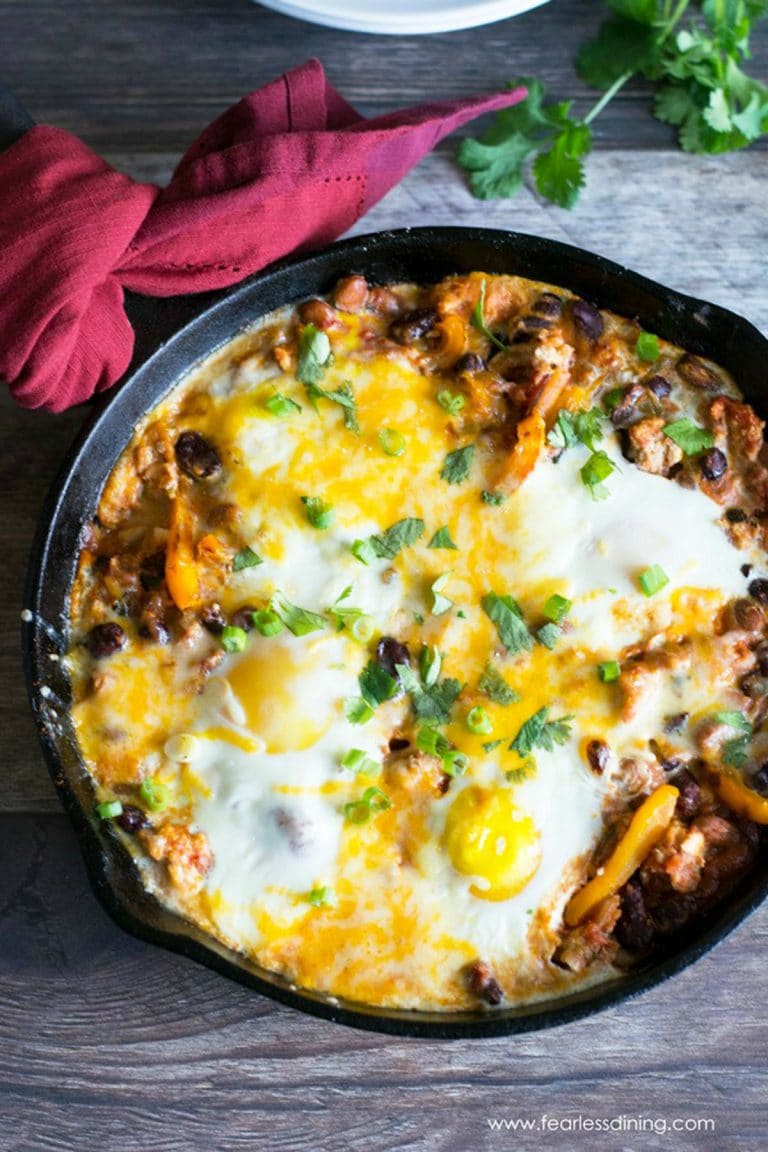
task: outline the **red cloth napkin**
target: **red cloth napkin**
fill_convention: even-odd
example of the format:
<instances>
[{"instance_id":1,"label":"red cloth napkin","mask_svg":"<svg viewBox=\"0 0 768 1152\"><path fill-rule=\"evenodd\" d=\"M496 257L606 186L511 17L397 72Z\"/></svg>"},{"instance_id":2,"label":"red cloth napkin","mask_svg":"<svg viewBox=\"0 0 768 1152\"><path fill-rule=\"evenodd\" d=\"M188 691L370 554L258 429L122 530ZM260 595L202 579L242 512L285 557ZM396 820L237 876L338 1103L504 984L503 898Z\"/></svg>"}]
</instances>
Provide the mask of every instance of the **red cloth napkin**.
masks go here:
<instances>
[{"instance_id":1,"label":"red cloth napkin","mask_svg":"<svg viewBox=\"0 0 768 1152\"><path fill-rule=\"evenodd\" d=\"M350 227L443 137L477 115L519 102L525 95L524 88L469 100L429 104L366 121L328 84L319 61L311 60L243 99L208 127L184 155L166 188L136 182L112 168L73 135L53 127L34 127L0 157L0 373L21 405L61 411L114 384L130 363L134 336L123 307L124 288L156 297L224 288L284 255L328 243Z\"/></svg>"}]
</instances>

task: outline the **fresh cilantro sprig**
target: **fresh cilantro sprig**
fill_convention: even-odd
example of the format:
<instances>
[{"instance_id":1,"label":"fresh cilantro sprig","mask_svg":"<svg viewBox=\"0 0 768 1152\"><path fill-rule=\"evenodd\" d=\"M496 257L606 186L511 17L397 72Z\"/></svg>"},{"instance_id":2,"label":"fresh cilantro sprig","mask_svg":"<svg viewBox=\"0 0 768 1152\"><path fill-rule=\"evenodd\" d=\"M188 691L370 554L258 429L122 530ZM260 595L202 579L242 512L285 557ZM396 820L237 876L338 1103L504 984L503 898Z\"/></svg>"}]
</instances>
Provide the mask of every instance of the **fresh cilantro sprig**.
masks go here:
<instances>
[{"instance_id":1,"label":"fresh cilantro sprig","mask_svg":"<svg viewBox=\"0 0 768 1152\"><path fill-rule=\"evenodd\" d=\"M549 720L549 707L543 707L531 716L521 727L509 746L509 750L515 751L524 759L532 754L534 749L539 748L549 751L553 751L555 744L564 745L570 737L573 717L569 715L555 720Z\"/></svg>"},{"instance_id":2,"label":"fresh cilantro sprig","mask_svg":"<svg viewBox=\"0 0 768 1152\"><path fill-rule=\"evenodd\" d=\"M411 699L412 708L417 719L426 723L436 725L448 723L451 710L461 690L461 684L453 678L438 680L429 685L422 683L417 675L408 665L398 664L396 669L400 683Z\"/></svg>"},{"instance_id":3,"label":"fresh cilantro sprig","mask_svg":"<svg viewBox=\"0 0 768 1152\"><path fill-rule=\"evenodd\" d=\"M744 72L743 65L750 55L749 37L754 23L768 14L768 0L606 0L610 13L594 38L582 46L575 63L583 81L604 93L582 117L572 113L572 101L547 102L543 83L531 77L512 81L508 87L525 86L528 94L522 102L498 113L482 138L463 140L458 153L458 163L469 172L470 191L480 199L511 197L521 188L530 160L538 193L563 208L573 208L585 183L585 160L592 148L592 123L629 80L638 75L655 85L654 116L677 129L680 146L687 152L715 154L746 147L768 131L768 87Z\"/></svg>"}]
</instances>

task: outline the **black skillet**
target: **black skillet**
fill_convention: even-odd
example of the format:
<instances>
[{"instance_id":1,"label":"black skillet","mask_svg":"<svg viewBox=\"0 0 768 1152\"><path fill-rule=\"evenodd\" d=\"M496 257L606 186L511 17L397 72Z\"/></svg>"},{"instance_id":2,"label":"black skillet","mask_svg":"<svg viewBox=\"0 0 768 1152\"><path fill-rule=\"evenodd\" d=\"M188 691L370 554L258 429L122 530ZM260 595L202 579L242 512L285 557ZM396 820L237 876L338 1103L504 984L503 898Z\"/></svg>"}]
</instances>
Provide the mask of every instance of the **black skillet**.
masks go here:
<instances>
[{"instance_id":1,"label":"black skillet","mask_svg":"<svg viewBox=\"0 0 768 1152\"><path fill-rule=\"evenodd\" d=\"M70 686L58 658L66 648L68 598L83 526L93 517L103 485L137 423L197 362L276 306L327 290L342 275L360 271L373 282L435 281L448 274L482 270L492 273L513 273L567 287L600 306L639 320L644 328L727 367L759 414L767 415L768 343L752 325L727 310L676 293L602 258L550 240L499 231L439 227L386 232L345 241L316 254L279 263L226 293L161 301L133 298L127 303L137 334L137 353L124 381L96 406L76 440L47 499L30 561L25 604L32 618L23 625L24 664L32 707L51 776L77 833L93 890L115 921L132 934L189 957L268 996L307 1013L352 1026L406 1036L437 1038L483 1037L542 1029L574 1020L633 997L680 971L722 940L759 905L768 891L768 859L764 852L759 865L715 914L650 962L597 988L527 1007L445 1014L378 1009L302 990L221 945L161 905L143 889L130 856L110 830L95 818L93 788L80 758L67 712ZM0 146L7 146L31 125L28 117L0 92Z\"/></svg>"}]
</instances>

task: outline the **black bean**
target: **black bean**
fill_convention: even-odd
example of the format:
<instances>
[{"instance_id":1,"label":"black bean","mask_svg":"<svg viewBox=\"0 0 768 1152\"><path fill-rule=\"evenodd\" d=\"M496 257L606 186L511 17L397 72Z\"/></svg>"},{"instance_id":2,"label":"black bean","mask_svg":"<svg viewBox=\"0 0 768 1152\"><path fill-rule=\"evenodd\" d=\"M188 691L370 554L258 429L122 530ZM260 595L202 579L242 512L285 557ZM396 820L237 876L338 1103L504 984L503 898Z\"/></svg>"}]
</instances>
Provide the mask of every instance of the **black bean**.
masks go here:
<instances>
[{"instance_id":1,"label":"black bean","mask_svg":"<svg viewBox=\"0 0 768 1152\"><path fill-rule=\"evenodd\" d=\"M253 616L257 609L255 607L246 605L242 607L234 613L231 619L231 625L242 629L247 632L251 631L254 627L254 623Z\"/></svg>"},{"instance_id":2,"label":"black bean","mask_svg":"<svg viewBox=\"0 0 768 1152\"><path fill-rule=\"evenodd\" d=\"M657 399L664 399L671 393L671 383L663 376L658 374L653 376L645 382L645 386L650 390Z\"/></svg>"},{"instance_id":3,"label":"black bean","mask_svg":"<svg viewBox=\"0 0 768 1152\"><path fill-rule=\"evenodd\" d=\"M200 614L200 620L202 624L208 631L214 635L220 635L226 623L224 616L218 603L213 603L203 607Z\"/></svg>"},{"instance_id":4,"label":"black bean","mask_svg":"<svg viewBox=\"0 0 768 1152\"><path fill-rule=\"evenodd\" d=\"M127 641L126 633L120 625L115 622L110 622L97 625L90 631L87 642L87 646L92 656L98 659L110 656L121 650L125 645Z\"/></svg>"},{"instance_id":5,"label":"black bean","mask_svg":"<svg viewBox=\"0 0 768 1152\"><path fill-rule=\"evenodd\" d=\"M543 316L558 317L562 312L564 303L562 298L552 293L547 293L542 294L533 305L533 310Z\"/></svg>"},{"instance_id":6,"label":"black bean","mask_svg":"<svg viewBox=\"0 0 768 1152\"><path fill-rule=\"evenodd\" d=\"M410 746L410 741L403 738L392 737L388 743L389 751L394 753L395 752L403 751Z\"/></svg>"},{"instance_id":7,"label":"black bean","mask_svg":"<svg viewBox=\"0 0 768 1152\"><path fill-rule=\"evenodd\" d=\"M577 329L584 337L593 342L599 339L604 330L604 320L599 310L592 304L584 300L575 300L572 309L573 318Z\"/></svg>"},{"instance_id":8,"label":"black bean","mask_svg":"<svg viewBox=\"0 0 768 1152\"><path fill-rule=\"evenodd\" d=\"M759 670L765 675L768 675L768 643L764 642L759 645L755 651L755 653Z\"/></svg>"},{"instance_id":9,"label":"black bean","mask_svg":"<svg viewBox=\"0 0 768 1152\"><path fill-rule=\"evenodd\" d=\"M116 818L116 822L125 832L133 834L141 829L149 827L149 821L145 812L141 809L133 805L123 805L122 811Z\"/></svg>"},{"instance_id":10,"label":"black bean","mask_svg":"<svg viewBox=\"0 0 768 1152\"><path fill-rule=\"evenodd\" d=\"M748 632L761 632L764 622L764 616L759 606L747 598L740 598L732 603L733 617L738 627Z\"/></svg>"},{"instance_id":11,"label":"black bean","mask_svg":"<svg viewBox=\"0 0 768 1152\"><path fill-rule=\"evenodd\" d=\"M688 721L689 717L689 712L682 712L677 714L671 715L666 718L664 724L664 731L668 733L678 733L684 728Z\"/></svg>"},{"instance_id":12,"label":"black bean","mask_svg":"<svg viewBox=\"0 0 768 1152\"><path fill-rule=\"evenodd\" d=\"M515 345L526 344L532 342L533 338L533 334L530 332L523 329L520 329L511 337L510 344Z\"/></svg>"},{"instance_id":13,"label":"black bean","mask_svg":"<svg viewBox=\"0 0 768 1152\"><path fill-rule=\"evenodd\" d=\"M643 951L649 948L655 936L655 924L646 907L643 890L639 880L631 878L621 891L621 916L617 924L615 933L619 941L625 948L635 951Z\"/></svg>"},{"instance_id":14,"label":"black bean","mask_svg":"<svg viewBox=\"0 0 768 1152\"><path fill-rule=\"evenodd\" d=\"M760 699L768 695L768 679L759 673L751 672L744 676L740 682L740 688L744 695L751 699Z\"/></svg>"},{"instance_id":15,"label":"black bean","mask_svg":"<svg viewBox=\"0 0 768 1152\"><path fill-rule=\"evenodd\" d=\"M392 339L401 344L407 345L427 334L435 325L439 318L436 310L432 308L423 308L412 311L396 321L390 326L389 333Z\"/></svg>"},{"instance_id":16,"label":"black bean","mask_svg":"<svg viewBox=\"0 0 768 1152\"><path fill-rule=\"evenodd\" d=\"M587 744L586 751L588 761L591 768L596 774L602 775L608 765L610 754L609 746L602 740L594 739Z\"/></svg>"},{"instance_id":17,"label":"black bean","mask_svg":"<svg viewBox=\"0 0 768 1152\"><path fill-rule=\"evenodd\" d=\"M750 781L751 787L761 795L768 795L768 762L766 762L754 773Z\"/></svg>"},{"instance_id":18,"label":"black bean","mask_svg":"<svg viewBox=\"0 0 768 1152\"><path fill-rule=\"evenodd\" d=\"M548 330L553 327L553 321L549 318L545 316L526 315L522 318L521 325L523 329L532 332Z\"/></svg>"},{"instance_id":19,"label":"black bean","mask_svg":"<svg viewBox=\"0 0 768 1152\"><path fill-rule=\"evenodd\" d=\"M706 452L701 461L701 469L704 476L707 480L715 481L722 477L727 470L728 465L726 456L720 449L713 447Z\"/></svg>"},{"instance_id":20,"label":"black bean","mask_svg":"<svg viewBox=\"0 0 768 1152\"><path fill-rule=\"evenodd\" d=\"M163 582L166 556L164 551L158 551L142 560L139 572L140 581L144 590L149 591L156 589Z\"/></svg>"},{"instance_id":21,"label":"black bean","mask_svg":"<svg viewBox=\"0 0 768 1152\"><path fill-rule=\"evenodd\" d=\"M742 523L748 521L748 516L742 509L735 507L727 510L725 514L726 519L731 523Z\"/></svg>"},{"instance_id":22,"label":"black bean","mask_svg":"<svg viewBox=\"0 0 768 1152\"><path fill-rule=\"evenodd\" d=\"M676 814L679 819L688 822L696 816L701 806L702 794L698 781L688 769L684 768L671 777L670 782L680 791L676 804Z\"/></svg>"},{"instance_id":23,"label":"black bean","mask_svg":"<svg viewBox=\"0 0 768 1152\"><path fill-rule=\"evenodd\" d=\"M709 392L719 392L722 388L722 382L715 372L695 356L686 353L676 365L678 372L686 382L693 386Z\"/></svg>"},{"instance_id":24,"label":"black bean","mask_svg":"<svg viewBox=\"0 0 768 1152\"><path fill-rule=\"evenodd\" d=\"M392 677L397 679L396 665L410 665L410 654L407 645L392 637L382 637L379 641L376 648L376 660L380 667Z\"/></svg>"},{"instance_id":25,"label":"black bean","mask_svg":"<svg viewBox=\"0 0 768 1152\"><path fill-rule=\"evenodd\" d=\"M183 472L195 480L208 479L218 474L221 469L221 462L218 452L200 433L192 430L188 430L181 433L175 444L175 454L179 465Z\"/></svg>"},{"instance_id":26,"label":"black bean","mask_svg":"<svg viewBox=\"0 0 768 1152\"><path fill-rule=\"evenodd\" d=\"M757 578L748 585L749 594L759 603L764 605L768 605L768 579L764 578Z\"/></svg>"},{"instance_id":27,"label":"black bean","mask_svg":"<svg viewBox=\"0 0 768 1152\"><path fill-rule=\"evenodd\" d=\"M146 611L143 616L139 629L139 633L142 638L163 645L167 644L170 639L170 634L161 616L153 611Z\"/></svg>"},{"instance_id":28,"label":"black bean","mask_svg":"<svg viewBox=\"0 0 768 1152\"><path fill-rule=\"evenodd\" d=\"M645 394L642 385L635 383L625 390L624 394L618 405L614 408L611 414L611 421L614 427L621 428L632 422L637 413L637 408Z\"/></svg>"},{"instance_id":29,"label":"black bean","mask_svg":"<svg viewBox=\"0 0 768 1152\"><path fill-rule=\"evenodd\" d=\"M476 353L466 353L459 358L454 365L453 371L457 373L477 373L486 370L486 363L484 359Z\"/></svg>"}]
</instances>

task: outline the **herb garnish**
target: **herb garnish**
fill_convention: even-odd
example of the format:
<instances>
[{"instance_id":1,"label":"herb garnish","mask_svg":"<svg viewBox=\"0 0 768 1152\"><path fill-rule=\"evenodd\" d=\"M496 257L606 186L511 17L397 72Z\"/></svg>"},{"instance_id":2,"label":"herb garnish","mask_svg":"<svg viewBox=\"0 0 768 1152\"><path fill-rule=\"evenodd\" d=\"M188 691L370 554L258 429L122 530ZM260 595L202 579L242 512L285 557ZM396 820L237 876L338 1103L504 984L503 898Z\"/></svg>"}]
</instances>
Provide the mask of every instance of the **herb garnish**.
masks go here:
<instances>
[{"instance_id":1,"label":"herb garnish","mask_svg":"<svg viewBox=\"0 0 768 1152\"><path fill-rule=\"evenodd\" d=\"M643 361L652 362L658 359L660 355L660 347L658 337L653 334L646 332L642 332L637 336L636 347L636 356Z\"/></svg>"},{"instance_id":2,"label":"herb garnish","mask_svg":"<svg viewBox=\"0 0 768 1152\"><path fill-rule=\"evenodd\" d=\"M381 534L377 534L370 537L370 543L375 556L382 559L394 559L403 548L413 545L422 535L424 531L424 521L420 518L409 517L400 520Z\"/></svg>"},{"instance_id":3,"label":"herb garnish","mask_svg":"<svg viewBox=\"0 0 768 1152\"><path fill-rule=\"evenodd\" d=\"M450 529L446 526L437 529L427 546L430 549L443 549L458 550L458 547L452 539L450 533Z\"/></svg>"},{"instance_id":4,"label":"herb garnish","mask_svg":"<svg viewBox=\"0 0 768 1152\"><path fill-rule=\"evenodd\" d=\"M471 325L480 332L494 345L499 349L503 351L507 351L507 345L496 337L487 326L485 322L484 314L486 291L486 282L483 278L480 285L479 296L471 315Z\"/></svg>"},{"instance_id":5,"label":"herb garnish","mask_svg":"<svg viewBox=\"0 0 768 1152\"><path fill-rule=\"evenodd\" d=\"M524 758L528 757L536 747L552 752L555 744L564 745L571 735L571 724L573 717L569 715L555 720L549 720L549 707L545 706L532 715L522 726L508 747Z\"/></svg>"},{"instance_id":6,"label":"herb garnish","mask_svg":"<svg viewBox=\"0 0 768 1152\"><path fill-rule=\"evenodd\" d=\"M349 822L356 824L366 824L374 815L392 808L392 802L382 790L374 785L365 790L360 800L354 801L344 805L344 815Z\"/></svg>"},{"instance_id":7,"label":"herb garnish","mask_svg":"<svg viewBox=\"0 0 768 1152\"><path fill-rule=\"evenodd\" d=\"M250 547L246 546L236 553L233 558L232 567L233 572L238 572L242 570L261 565L263 562L262 558L254 551Z\"/></svg>"},{"instance_id":8,"label":"herb garnish","mask_svg":"<svg viewBox=\"0 0 768 1152\"><path fill-rule=\"evenodd\" d=\"M640 572L638 578L638 582L643 593L647 597L652 597L669 583L669 578L660 565L655 564Z\"/></svg>"},{"instance_id":9,"label":"herb garnish","mask_svg":"<svg viewBox=\"0 0 768 1152\"><path fill-rule=\"evenodd\" d=\"M418 731L416 741L417 747L428 754L439 757L442 761L443 772L451 776L463 775L468 764L468 757L462 753L441 733L434 727L421 727Z\"/></svg>"},{"instance_id":10,"label":"herb garnish","mask_svg":"<svg viewBox=\"0 0 768 1152\"><path fill-rule=\"evenodd\" d=\"M741 768L747 763L749 746L753 732L753 727L750 721L741 713L737 711L724 711L713 714L712 719L737 731L739 735L731 739L724 744L722 752L722 762L733 767Z\"/></svg>"},{"instance_id":11,"label":"herb garnish","mask_svg":"<svg viewBox=\"0 0 768 1152\"><path fill-rule=\"evenodd\" d=\"M610 494L603 482L618 468L604 450L600 450L592 453L580 470L581 481L590 489L593 500L602 500L607 498Z\"/></svg>"},{"instance_id":12,"label":"herb garnish","mask_svg":"<svg viewBox=\"0 0 768 1152\"><path fill-rule=\"evenodd\" d=\"M534 645L534 639L524 622L520 609L516 601L510 595L500 595L494 592L489 592L482 599L482 609L495 626L502 644L512 654L531 650Z\"/></svg>"},{"instance_id":13,"label":"herb garnish","mask_svg":"<svg viewBox=\"0 0 768 1152\"><path fill-rule=\"evenodd\" d=\"M297 379L306 385L317 385L332 362L332 353L330 341L328 335L310 323L305 325L300 329L298 344L298 361L296 373Z\"/></svg>"},{"instance_id":14,"label":"herb garnish","mask_svg":"<svg viewBox=\"0 0 768 1152\"><path fill-rule=\"evenodd\" d=\"M315 383L306 383L306 393L313 407L318 412L317 399L325 399L338 405L342 408L344 426L355 433L359 433L356 401L352 387L348 381L344 381L336 390L332 391L321 388Z\"/></svg>"},{"instance_id":15,"label":"herb garnish","mask_svg":"<svg viewBox=\"0 0 768 1152\"><path fill-rule=\"evenodd\" d=\"M506 499L506 494L496 491L483 490L481 493L482 502L491 506L497 507L503 504Z\"/></svg>"},{"instance_id":16,"label":"herb garnish","mask_svg":"<svg viewBox=\"0 0 768 1152\"><path fill-rule=\"evenodd\" d=\"M451 415L456 415L464 408L466 401L464 396L460 393L454 393L446 389L444 389L437 393L437 402Z\"/></svg>"},{"instance_id":17,"label":"herb garnish","mask_svg":"<svg viewBox=\"0 0 768 1152\"><path fill-rule=\"evenodd\" d=\"M312 527L318 530L324 530L328 528L333 521L335 513L333 507L321 498L310 496L311 497L302 496L301 501L305 508L307 519Z\"/></svg>"},{"instance_id":18,"label":"herb garnish","mask_svg":"<svg viewBox=\"0 0 768 1152\"><path fill-rule=\"evenodd\" d=\"M373 717L373 708L361 697L352 697L345 700L345 716L349 723L359 725L367 722Z\"/></svg>"},{"instance_id":19,"label":"herb garnish","mask_svg":"<svg viewBox=\"0 0 768 1152\"><path fill-rule=\"evenodd\" d=\"M442 615L451 609L454 605L454 602L444 594L443 590L447 584L452 574L451 572L447 572L438 577L431 585L430 589L432 596L432 604L431 611L433 615Z\"/></svg>"},{"instance_id":20,"label":"herb garnish","mask_svg":"<svg viewBox=\"0 0 768 1152\"><path fill-rule=\"evenodd\" d=\"M449 721L451 709L461 690L461 684L457 680L450 678L436 681L431 685L422 684L418 677L408 665L396 665L396 669L401 685L410 696L414 713L417 719L435 724L443 724Z\"/></svg>"},{"instance_id":21,"label":"herb garnish","mask_svg":"<svg viewBox=\"0 0 768 1152\"><path fill-rule=\"evenodd\" d=\"M664 426L663 433L681 448L686 455L695 455L708 450L714 445L714 436L708 430L697 425L691 420L687 418L682 418Z\"/></svg>"},{"instance_id":22,"label":"herb garnish","mask_svg":"<svg viewBox=\"0 0 768 1152\"><path fill-rule=\"evenodd\" d=\"M765 0L637 0L607 0L611 13L592 40L583 45L577 57L577 69L582 79L604 93L582 118L571 113L572 102L545 103L545 88L539 80L523 78L510 83L511 88L523 84L529 92L524 102L501 111L481 139L464 139L458 151L458 163L470 173L470 189L479 199L513 196L521 186L527 161L533 156L533 176L539 193L561 207L572 209L585 182L584 160L592 150L592 122L632 77L638 74L655 85L655 117L678 128L680 146L687 152L715 154L743 148L768 131L768 87L743 72L742 63L749 58L749 38L753 23L767 14ZM688 28L679 27L687 15Z\"/></svg>"},{"instance_id":23,"label":"herb garnish","mask_svg":"<svg viewBox=\"0 0 768 1152\"><path fill-rule=\"evenodd\" d=\"M478 681L478 691L498 705L507 706L519 700L520 696L508 684L502 675L494 665L488 663Z\"/></svg>"},{"instance_id":24,"label":"herb garnish","mask_svg":"<svg viewBox=\"0 0 768 1152\"><path fill-rule=\"evenodd\" d=\"M281 393L277 391L264 401L264 406L274 417L283 418L301 411L301 406L297 402Z\"/></svg>"},{"instance_id":25,"label":"herb garnish","mask_svg":"<svg viewBox=\"0 0 768 1152\"><path fill-rule=\"evenodd\" d=\"M470 472L475 449L473 444L468 444L447 454L440 472L440 477L450 484L458 484L466 480Z\"/></svg>"},{"instance_id":26,"label":"herb garnish","mask_svg":"<svg viewBox=\"0 0 768 1152\"><path fill-rule=\"evenodd\" d=\"M294 636L302 636L323 629L328 625L325 617L292 604L286 600L280 592L274 594L269 607L289 630Z\"/></svg>"},{"instance_id":27,"label":"herb garnish","mask_svg":"<svg viewBox=\"0 0 768 1152\"><path fill-rule=\"evenodd\" d=\"M376 661L370 660L359 676L359 681L362 699L373 709L396 696L399 688L398 681L387 673Z\"/></svg>"}]
</instances>

